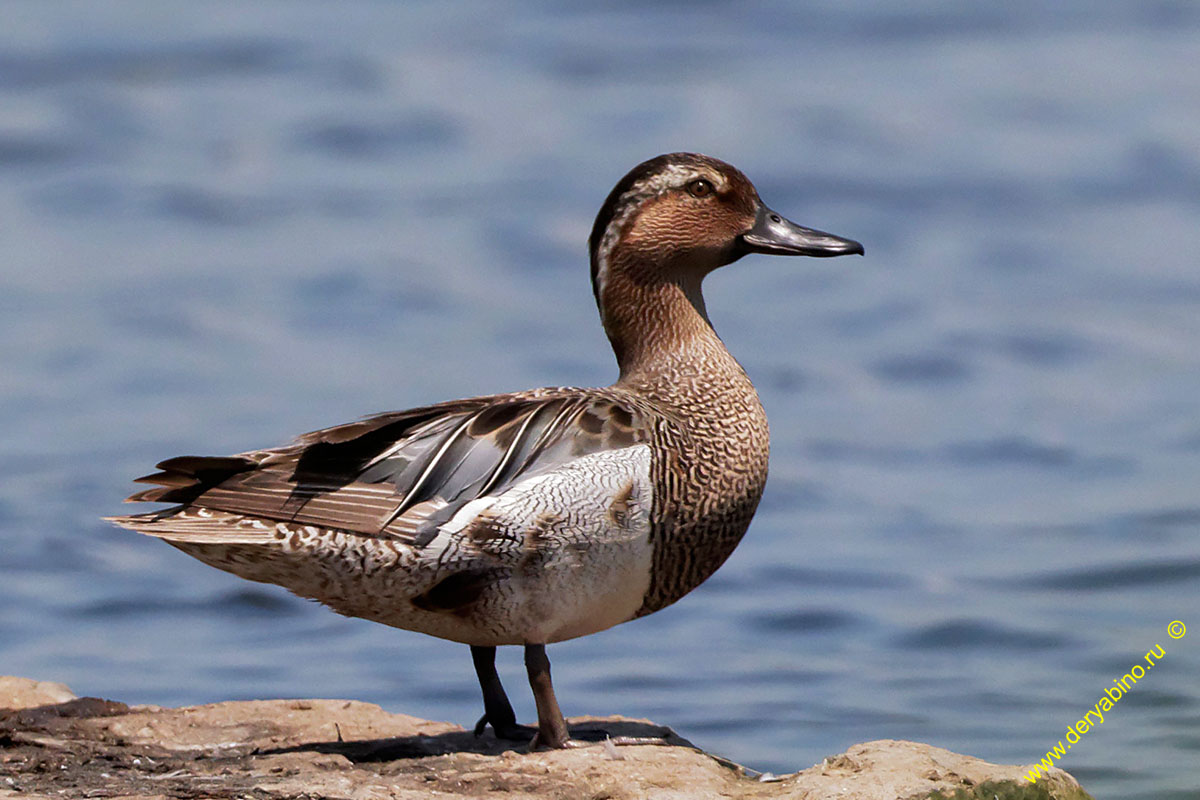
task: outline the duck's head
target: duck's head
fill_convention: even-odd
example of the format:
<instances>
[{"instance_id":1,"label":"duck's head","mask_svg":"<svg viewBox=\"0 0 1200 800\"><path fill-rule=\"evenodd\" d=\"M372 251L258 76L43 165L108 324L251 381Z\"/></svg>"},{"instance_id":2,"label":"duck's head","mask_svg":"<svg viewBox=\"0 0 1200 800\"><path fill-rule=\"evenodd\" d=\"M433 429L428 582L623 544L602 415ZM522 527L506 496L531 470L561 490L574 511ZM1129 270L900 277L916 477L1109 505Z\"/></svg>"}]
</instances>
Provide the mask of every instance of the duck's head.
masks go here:
<instances>
[{"instance_id":1,"label":"duck's head","mask_svg":"<svg viewBox=\"0 0 1200 800\"><path fill-rule=\"evenodd\" d=\"M616 271L638 283L669 281L681 285L690 296L694 284L697 301L699 284L706 274L749 253L827 257L863 253L863 246L855 241L797 225L764 205L752 183L738 169L717 159L695 153L672 153L653 158L638 165L616 184L598 214L590 238L593 288L603 313L605 286Z\"/></svg>"}]
</instances>

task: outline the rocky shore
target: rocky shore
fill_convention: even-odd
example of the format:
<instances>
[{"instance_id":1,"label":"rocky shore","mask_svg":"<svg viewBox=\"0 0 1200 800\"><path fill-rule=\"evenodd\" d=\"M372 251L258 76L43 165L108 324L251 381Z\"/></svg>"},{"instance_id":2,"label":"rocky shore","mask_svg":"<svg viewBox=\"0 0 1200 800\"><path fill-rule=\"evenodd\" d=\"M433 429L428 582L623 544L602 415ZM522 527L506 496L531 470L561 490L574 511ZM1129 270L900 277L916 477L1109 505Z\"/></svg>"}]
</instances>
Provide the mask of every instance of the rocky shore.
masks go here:
<instances>
[{"instance_id":1,"label":"rocky shore","mask_svg":"<svg viewBox=\"0 0 1200 800\"><path fill-rule=\"evenodd\" d=\"M1033 785L1023 778L1030 766L1001 766L920 743L886 740L858 744L807 769L786 776L762 775L697 749L667 729L646 721L617 718L574 718L571 727L604 729L612 735L665 736L667 745L618 747L602 744L574 750L535 753L487 735L479 738L456 725L389 713L375 705L347 700L272 700L222 703L174 709L76 697L66 686L23 678L0 677L0 798L254 798L261 800L332 798L351 800L450 798L577 798L599 800L742 798L812 800L915 800L919 798L1077 800L1089 797L1069 774L1057 769Z\"/></svg>"}]
</instances>

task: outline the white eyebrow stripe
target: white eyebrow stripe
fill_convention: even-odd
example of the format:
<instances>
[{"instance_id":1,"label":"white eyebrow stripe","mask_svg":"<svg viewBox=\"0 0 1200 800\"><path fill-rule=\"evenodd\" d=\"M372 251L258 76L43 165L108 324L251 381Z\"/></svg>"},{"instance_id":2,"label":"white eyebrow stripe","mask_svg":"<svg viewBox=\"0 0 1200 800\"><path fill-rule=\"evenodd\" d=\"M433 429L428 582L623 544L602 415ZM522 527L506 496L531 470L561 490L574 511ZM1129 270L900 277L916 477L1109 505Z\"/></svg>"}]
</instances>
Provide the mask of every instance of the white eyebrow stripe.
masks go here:
<instances>
[{"instance_id":1,"label":"white eyebrow stripe","mask_svg":"<svg viewBox=\"0 0 1200 800\"><path fill-rule=\"evenodd\" d=\"M596 249L596 275L597 297L602 319L604 315L603 300L612 250L616 247L623 229L633 215L647 199L660 195L672 189L679 188L695 178L703 178L712 182L717 191L725 191L729 186L724 174L690 164L671 164L636 182L620 196L615 205L616 211L605 229Z\"/></svg>"}]
</instances>

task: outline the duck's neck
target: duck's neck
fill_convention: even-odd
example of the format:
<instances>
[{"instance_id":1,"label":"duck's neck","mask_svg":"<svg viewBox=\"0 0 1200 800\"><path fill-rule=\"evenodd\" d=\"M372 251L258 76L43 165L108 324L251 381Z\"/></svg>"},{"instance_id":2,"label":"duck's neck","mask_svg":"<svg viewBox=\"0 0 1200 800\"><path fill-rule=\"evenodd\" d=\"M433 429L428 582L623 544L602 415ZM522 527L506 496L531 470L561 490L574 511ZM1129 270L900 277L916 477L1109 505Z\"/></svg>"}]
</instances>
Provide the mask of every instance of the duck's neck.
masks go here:
<instances>
[{"instance_id":1,"label":"duck's neck","mask_svg":"<svg viewBox=\"0 0 1200 800\"><path fill-rule=\"evenodd\" d=\"M618 268L608 273L598 291L598 301L604 326L620 367L620 385L640 388L656 394L678 392L693 382L689 378L703 376L718 380L723 373L732 372L745 376L740 367L725 348L708 319L701 290L701 277L693 272L679 271L680 277L672 276L670 272Z\"/></svg>"}]
</instances>

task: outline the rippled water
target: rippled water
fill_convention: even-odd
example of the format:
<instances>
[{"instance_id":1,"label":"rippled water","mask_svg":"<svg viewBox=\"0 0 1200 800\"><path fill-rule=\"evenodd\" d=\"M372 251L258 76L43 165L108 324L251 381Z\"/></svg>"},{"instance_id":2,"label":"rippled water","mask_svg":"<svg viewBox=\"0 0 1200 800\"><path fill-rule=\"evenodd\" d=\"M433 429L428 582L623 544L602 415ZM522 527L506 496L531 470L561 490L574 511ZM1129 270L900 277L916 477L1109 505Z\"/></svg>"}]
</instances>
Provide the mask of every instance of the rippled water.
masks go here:
<instances>
[{"instance_id":1,"label":"rippled water","mask_svg":"<svg viewBox=\"0 0 1200 800\"><path fill-rule=\"evenodd\" d=\"M1154 644L1168 654L1062 762L1099 798L1197 798L1200 780L1200 414L1200 82L1200 8L1191 2L933 3L697 4L601 3L6 3L0 4L0 473L0 671L68 682L78 693L169 704L274 696L349 696L422 716L472 723L481 707L466 648L334 615L276 589L243 582L100 522L156 460L179 453L224 453L285 442L293 434L374 412L460 396L552 384L606 384L616 373L592 306L583 249L592 216L614 181L641 159L678 148L709 152L743 167L771 205L801 222L865 241L867 258L823 261L748 258L708 280L710 315L758 385L773 426L772 482L747 540L717 576L671 610L550 651L567 714L618 712L668 723L701 745L763 770L801 769L862 739L913 738L1007 763L1037 760ZM501 656L521 716L533 717L516 651ZM1194 624L1187 638L1166 637L1172 619Z\"/></svg>"}]
</instances>

